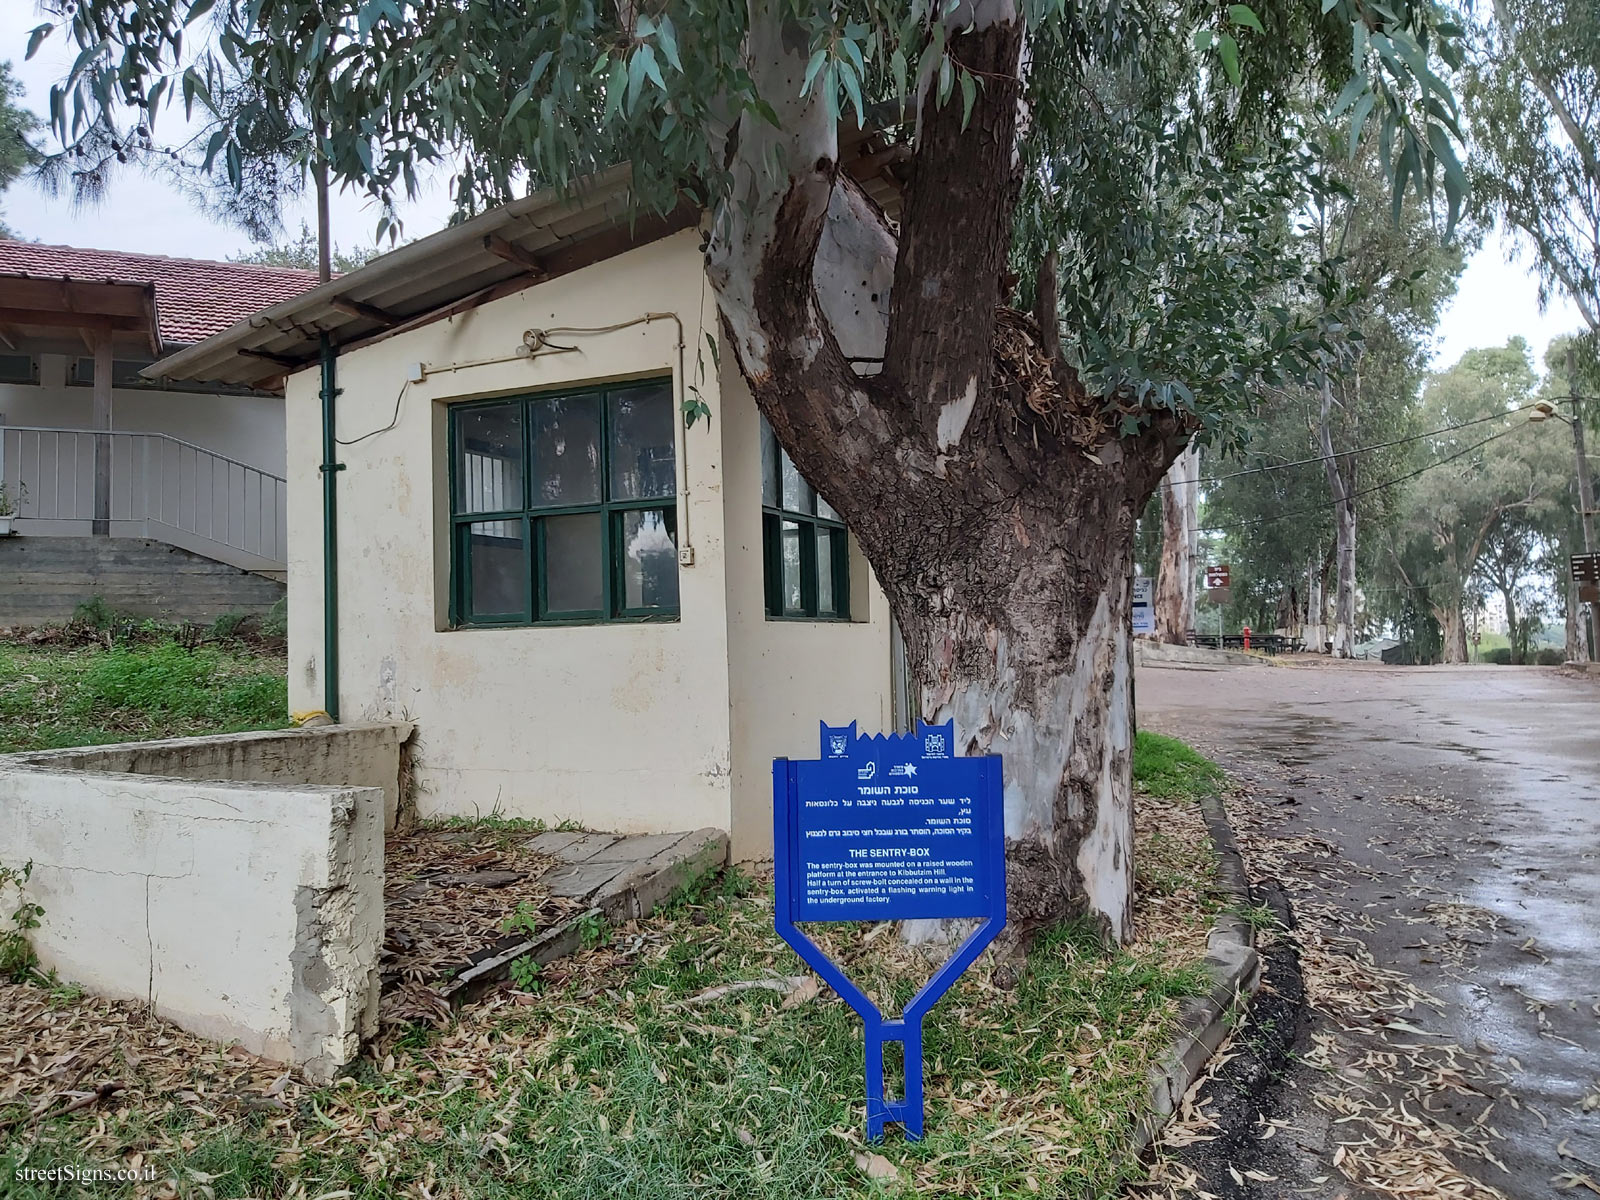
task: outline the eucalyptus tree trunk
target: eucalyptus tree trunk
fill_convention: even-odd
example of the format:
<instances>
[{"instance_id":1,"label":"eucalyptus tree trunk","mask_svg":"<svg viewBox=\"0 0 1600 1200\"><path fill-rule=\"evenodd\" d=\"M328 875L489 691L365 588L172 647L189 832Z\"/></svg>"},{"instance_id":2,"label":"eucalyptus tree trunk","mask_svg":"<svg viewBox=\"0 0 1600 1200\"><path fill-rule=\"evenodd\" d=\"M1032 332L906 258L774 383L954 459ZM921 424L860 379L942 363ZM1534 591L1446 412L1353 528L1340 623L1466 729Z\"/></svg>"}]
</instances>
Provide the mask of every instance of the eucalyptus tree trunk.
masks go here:
<instances>
[{"instance_id":1,"label":"eucalyptus tree trunk","mask_svg":"<svg viewBox=\"0 0 1600 1200\"><path fill-rule=\"evenodd\" d=\"M1131 935L1132 838L1129 614L1135 518L1191 432L1170 415L1125 438L1061 362L1045 380L1008 378L996 368L997 330L1049 347L1053 331L1003 308L1001 287L1021 180L1017 143L1025 24L1012 0L970 0L945 11L951 55L982 81L966 123L960 101L939 107L926 78L898 237L869 198L839 170L836 124L816 90L801 98L807 41L784 30L780 0L751 0L747 58L757 90L775 104L778 124L746 113L734 133L732 195L717 215L706 255L725 334L758 405L798 468L849 523L902 628L924 720L954 719L960 753L1003 753L1009 906L1020 933L1085 913L1116 939ZM853 369L862 358L883 360L871 376Z\"/></svg>"},{"instance_id":2,"label":"eucalyptus tree trunk","mask_svg":"<svg viewBox=\"0 0 1600 1200\"><path fill-rule=\"evenodd\" d=\"M1189 631L1195 628L1195 599L1193 557L1194 537L1198 521L1198 479L1200 467L1199 446L1191 445L1173 462L1160 486L1162 513L1162 546L1154 606L1158 637L1164 642L1179 645L1186 644Z\"/></svg>"},{"instance_id":3,"label":"eucalyptus tree trunk","mask_svg":"<svg viewBox=\"0 0 1600 1200\"><path fill-rule=\"evenodd\" d=\"M1442 650L1443 662L1447 664L1462 664L1468 662L1466 623L1461 605L1456 603L1434 607L1435 618L1440 625L1442 633Z\"/></svg>"},{"instance_id":4,"label":"eucalyptus tree trunk","mask_svg":"<svg viewBox=\"0 0 1600 1200\"><path fill-rule=\"evenodd\" d=\"M1334 657L1347 658L1354 654L1356 603L1356 533L1354 459L1348 455L1343 462L1335 453L1332 436L1333 395L1327 373L1323 372L1321 383L1321 404L1318 425L1318 435L1327 479L1334 504L1335 526L1335 585L1331 639L1331 651Z\"/></svg>"},{"instance_id":5,"label":"eucalyptus tree trunk","mask_svg":"<svg viewBox=\"0 0 1600 1200\"><path fill-rule=\"evenodd\" d=\"M1569 577L1567 585L1565 631L1565 659L1570 662L1590 662L1590 653L1577 582Z\"/></svg>"},{"instance_id":6,"label":"eucalyptus tree trunk","mask_svg":"<svg viewBox=\"0 0 1600 1200\"><path fill-rule=\"evenodd\" d=\"M1526 661L1527 636L1519 619L1514 592L1510 586L1501 586L1501 592L1507 620L1507 630L1511 661L1515 665L1524 665Z\"/></svg>"},{"instance_id":7,"label":"eucalyptus tree trunk","mask_svg":"<svg viewBox=\"0 0 1600 1200\"><path fill-rule=\"evenodd\" d=\"M1323 590L1323 576L1319 555L1309 561L1306 573L1306 611L1304 633L1305 648L1316 653L1322 653L1326 644L1325 601Z\"/></svg>"}]
</instances>

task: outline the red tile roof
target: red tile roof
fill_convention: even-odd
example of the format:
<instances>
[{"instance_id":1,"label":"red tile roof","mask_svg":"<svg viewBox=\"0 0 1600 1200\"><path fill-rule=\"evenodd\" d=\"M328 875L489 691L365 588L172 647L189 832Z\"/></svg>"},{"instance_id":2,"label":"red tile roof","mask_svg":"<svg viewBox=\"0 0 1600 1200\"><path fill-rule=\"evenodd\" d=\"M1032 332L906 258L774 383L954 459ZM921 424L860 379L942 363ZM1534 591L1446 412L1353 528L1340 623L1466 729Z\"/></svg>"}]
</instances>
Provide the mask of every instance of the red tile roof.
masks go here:
<instances>
[{"instance_id":1,"label":"red tile roof","mask_svg":"<svg viewBox=\"0 0 1600 1200\"><path fill-rule=\"evenodd\" d=\"M168 349L201 341L271 305L315 288L319 279L314 271L38 244L0 239L0 274L22 274L39 277L154 284L162 343Z\"/></svg>"}]
</instances>

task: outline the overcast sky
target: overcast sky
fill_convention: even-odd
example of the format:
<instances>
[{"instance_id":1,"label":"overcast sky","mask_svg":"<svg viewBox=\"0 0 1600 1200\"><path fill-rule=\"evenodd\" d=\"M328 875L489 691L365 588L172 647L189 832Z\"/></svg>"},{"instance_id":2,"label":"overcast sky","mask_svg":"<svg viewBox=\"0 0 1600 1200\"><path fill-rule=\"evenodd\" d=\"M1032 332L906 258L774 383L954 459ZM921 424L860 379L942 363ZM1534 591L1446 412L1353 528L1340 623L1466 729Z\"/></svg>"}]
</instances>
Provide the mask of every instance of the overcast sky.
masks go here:
<instances>
[{"instance_id":1,"label":"overcast sky","mask_svg":"<svg viewBox=\"0 0 1600 1200\"><path fill-rule=\"evenodd\" d=\"M15 184L2 200L5 222L23 236L40 242L221 260L251 248L249 240L241 231L214 221L162 181L129 171L116 179L106 200L94 208L75 208L66 200L48 198L29 183ZM1512 246L1505 237L1490 237L1471 260L1460 281L1459 291L1440 322L1434 356L1435 366L1447 366L1469 348L1498 345L1517 333L1528 339L1540 368L1550 338L1577 329L1580 320L1574 307L1563 298L1544 314L1538 310L1536 281L1522 262L1507 262ZM47 112L49 85L64 74L72 59L62 38L51 38L32 61L23 62L28 33L39 20L27 0L0 0L0 60L9 58L26 91L26 104L39 114ZM336 196L333 207L334 240L343 248L369 244L379 215L365 198L347 194ZM451 207L446 178L427 182L422 198L402 209L406 237L413 238L435 231L447 222ZM291 230L314 219L309 205L301 204L287 215ZM176 111L167 114L168 121L181 119Z\"/></svg>"}]
</instances>

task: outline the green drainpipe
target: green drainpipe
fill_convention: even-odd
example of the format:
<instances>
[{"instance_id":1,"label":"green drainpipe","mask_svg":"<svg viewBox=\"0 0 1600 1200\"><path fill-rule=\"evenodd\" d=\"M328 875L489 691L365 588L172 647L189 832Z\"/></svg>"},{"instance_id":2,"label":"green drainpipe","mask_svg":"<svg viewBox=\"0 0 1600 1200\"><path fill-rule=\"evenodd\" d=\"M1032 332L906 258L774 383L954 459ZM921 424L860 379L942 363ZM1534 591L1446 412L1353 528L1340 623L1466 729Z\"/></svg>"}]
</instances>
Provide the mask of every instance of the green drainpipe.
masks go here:
<instances>
[{"instance_id":1,"label":"green drainpipe","mask_svg":"<svg viewBox=\"0 0 1600 1200\"><path fill-rule=\"evenodd\" d=\"M336 462L335 399L339 393L336 383L336 352L329 336L325 333L320 335L323 462L320 468L323 482L324 614L324 652L323 671L325 686L324 708L332 721L339 721L338 650L338 613L336 472L344 469L344 464Z\"/></svg>"}]
</instances>

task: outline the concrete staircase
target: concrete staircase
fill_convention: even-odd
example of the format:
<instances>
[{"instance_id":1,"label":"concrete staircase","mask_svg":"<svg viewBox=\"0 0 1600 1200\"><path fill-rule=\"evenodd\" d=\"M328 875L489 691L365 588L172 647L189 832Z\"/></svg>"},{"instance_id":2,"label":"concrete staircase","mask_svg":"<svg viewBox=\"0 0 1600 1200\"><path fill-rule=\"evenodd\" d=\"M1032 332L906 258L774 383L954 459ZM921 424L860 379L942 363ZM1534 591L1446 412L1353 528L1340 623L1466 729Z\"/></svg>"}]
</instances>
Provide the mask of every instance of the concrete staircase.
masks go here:
<instances>
[{"instance_id":1,"label":"concrete staircase","mask_svg":"<svg viewBox=\"0 0 1600 1200\"><path fill-rule=\"evenodd\" d=\"M129 537L13 536L0 539L0 627L24 628L71 619L78 605L98 595L115 611L165 620L208 622L227 612L264 613L286 594L282 581L156 540Z\"/></svg>"}]
</instances>

